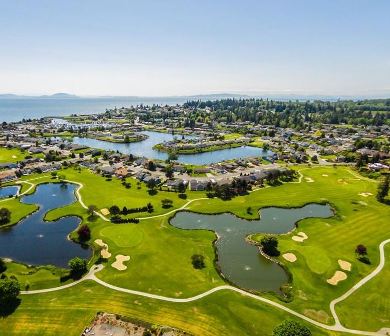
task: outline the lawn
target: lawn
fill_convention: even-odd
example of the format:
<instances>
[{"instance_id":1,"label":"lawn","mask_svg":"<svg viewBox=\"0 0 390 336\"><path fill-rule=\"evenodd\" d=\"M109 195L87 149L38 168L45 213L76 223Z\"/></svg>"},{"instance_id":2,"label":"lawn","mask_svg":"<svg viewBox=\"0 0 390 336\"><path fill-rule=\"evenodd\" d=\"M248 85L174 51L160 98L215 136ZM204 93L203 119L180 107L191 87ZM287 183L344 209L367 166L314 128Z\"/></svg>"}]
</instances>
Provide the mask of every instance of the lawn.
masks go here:
<instances>
[{"instance_id":1,"label":"lawn","mask_svg":"<svg viewBox=\"0 0 390 336\"><path fill-rule=\"evenodd\" d=\"M0 320L0 332L9 335L27 335L31 336L56 335L79 336L83 330L91 321L99 310L129 316L150 322L179 328L196 335L208 336L223 335L255 335L264 336L271 335L274 327L290 316L277 309L250 299L243 298L238 294L227 292L220 292L198 301L189 303L168 303L112 291L90 281L59 292L27 296L22 296L21 304L12 315ZM319 336L340 336L345 334L324 331L308 324L314 335Z\"/></svg>"},{"instance_id":2,"label":"lawn","mask_svg":"<svg viewBox=\"0 0 390 336\"><path fill-rule=\"evenodd\" d=\"M389 237L389 229L390 207L377 202L375 198L377 184L362 177L357 177L346 167L316 167L302 170L303 176L310 178L315 182L308 182L304 177L300 184L292 183L260 190L243 197L238 197L230 201L213 200L199 201L193 203L188 207L194 211L206 213L229 211L241 217L256 217L255 213L251 216L246 213L246 209L250 206L254 209L269 206L280 206L284 207L301 206L309 202L329 202L336 208L336 216L328 219L306 219L299 222L299 230L305 232L309 238L302 243L297 243L291 239L292 234L280 236L279 241L281 253L290 252L296 253L298 261L294 263L288 263L280 258L281 262L287 266L293 277L293 283L292 292L294 296L293 300L288 306L314 318L328 323L332 321L328 307L329 302L343 293L364 276L373 270L379 259L378 246L381 241ZM352 271L348 272L348 279L335 286L329 285L326 281L338 268L338 258L352 263ZM357 260L354 251L357 244L363 244L367 246L372 265L365 265ZM374 196L362 197L359 193L372 193ZM353 315L349 315L350 325L356 321ZM366 317L370 315L370 311L365 310Z\"/></svg>"},{"instance_id":3,"label":"lawn","mask_svg":"<svg viewBox=\"0 0 390 336\"><path fill-rule=\"evenodd\" d=\"M0 202L0 208L6 208L11 211L11 221L8 225L7 223L6 226L13 225L17 223L22 219L34 211L38 209L36 205L28 204L21 203L18 199L13 198L11 199L5 199L1 201ZM3 227L5 226L4 224Z\"/></svg>"},{"instance_id":4,"label":"lawn","mask_svg":"<svg viewBox=\"0 0 390 336\"><path fill-rule=\"evenodd\" d=\"M2 147L0 149L0 163L11 163L21 161L25 159L25 157L29 154L26 152L22 152L21 150L14 148L11 149Z\"/></svg>"},{"instance_id":5,"label":"lawn","mask_svg":"<svg viewBox=\"0 0 390 336\"><path fill-rule=\"evenodd\" d=\"M379 259L378 246L381 241L388 238L390 207L377 202L375 198L377 182L361 177L346 167L300 167L294 167L303 173L302 183L289 183L274 187L264 188L228 201L213 199L195 201L188 206L193 211L208 213L230 212L245 218L257 218L258 213L248 214L246 210L249 206L255 209L270 206L294 207L313 202L329 202L335 209L335 216L327 219L304 219L298 223L299 231L305 232L309 238L301 243L291 240L293 233L279 236L279 248L282 253L291 252L297 256L296 263L289 263L280 257L279 261L285 264L292 275L292 301L285 305L316 320L326 323L333 323L329 310L329 302L342 294L375 268ZM112 224L99 219L89 222L87 212L77 202L66 207L54 210L47 214L46 218L52 220L65 215L74 214L80 216L92 229L92 241L99 238L108 244L111 255L98 277L113 285L173 297L188 297L200 293L224 283L213 265L215 255L212 243L216 236L210 231L180 230L172 227L167 216L144 220L137 224ZM94 284L76 286L86 293L82 301L73 296L77 292L75 288L58 293L24 297L21 307L10 317L0 322L0 330L13 327L16 334L24 320L39 314L38 303L47 308L47 316L53 316L58 324L52 328L64 328L70 321L82 329L92 317L97 310L106 310L134 316L150 321L179 327L199 335L234 334L263 335L270 334L273 325L285 315L265 305L232 293L219 293L201 301L188 304L169 304L132 297L106 290ZM135 180L127 179L133 186L127 190L115 179L109 181L86 170L79 171L71 168L61 172L70 180L84 183L81 194L86 204L95 204L100 209L116 204L120 206L139 207L151 201L155 208L153 215L171 211L161 207L161 198L174 198L174 208L180 207L190 199L204 197L204 193L188 192L188 200L180 200L175 193L158 191L158 195L150 196L143 184L139 190ZM340 306L341 320L347 327L378 330L389 317L388 301L385 296L387 272L377 278L378 284L366 287L361 297L358 292ZM326 282L338 268L338 258L353 264L347 279L334 287ZM365 265L357 260L354 251L357 244L367 245L372 265ZM131 260L125 263L129 267L124 271L119 271L110 266L118 254L129 255ZM190 260L193 254L205 255L206 269L194 270ZM31 322L31 334L39 334L41 330L38 322ZM38 281L32 278L22 280L39 287ZM383 293L365 295L377 288L383 288ZM362 315L374 322L363 326ZM53 334L59 330L48 328L45 334ZM279 301L274 295L268 293L263 296ZM356 304L364 298L365 306ZM62 307L67 307L62 314L57 314ZM35 182L44 182L51 178L44 178ZM75 315L80 316L79 321L74 321ZM252 237L260 240L261 234ZM49 277L47 281L58 281ZM321 335L320 330L314 335Z\"/></svg>"},{"instance_id":6,"label":"lawn","mask_svg":"<svg viewBox=\"0 0 390 336\"><path fill-rule=\"evenodd\" d=\"M337 312L342 323L349 327L353 324L354 328L368 328L371 330L378 330L384 327L390 327L390 295L388 290L389 286L390 272L390 247L388 243L385 247L386 264L381 273L379 274L358 290L347 299L338 305ZM370 319L367 318L367 311L370 311ZM352 322L350 316L355 316Z\"/></svg>"}]
</instances>

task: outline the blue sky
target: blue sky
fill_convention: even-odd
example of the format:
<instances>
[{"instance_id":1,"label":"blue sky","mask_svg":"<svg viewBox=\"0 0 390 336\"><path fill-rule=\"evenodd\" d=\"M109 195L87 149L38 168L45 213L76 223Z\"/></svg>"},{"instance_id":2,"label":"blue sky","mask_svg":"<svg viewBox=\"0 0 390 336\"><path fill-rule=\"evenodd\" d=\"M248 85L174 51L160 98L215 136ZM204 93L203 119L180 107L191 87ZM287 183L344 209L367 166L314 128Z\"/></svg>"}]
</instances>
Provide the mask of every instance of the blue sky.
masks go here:
<instances>
[{"instance_id":1,"label":"blue sky","mask_svg":"<svg viewBox=\"0 0 390 336\"><path fill-rule=\"evenodd\" d=\"M95 0L39 1L0 1L0 93L39 94L67 92L83 95L182 95L220 92L325 94L340 95L390 95L390 1L386 0L271 0L267 1L237 0L217 0L103 1Z\"/></svg>"}]
</instances>

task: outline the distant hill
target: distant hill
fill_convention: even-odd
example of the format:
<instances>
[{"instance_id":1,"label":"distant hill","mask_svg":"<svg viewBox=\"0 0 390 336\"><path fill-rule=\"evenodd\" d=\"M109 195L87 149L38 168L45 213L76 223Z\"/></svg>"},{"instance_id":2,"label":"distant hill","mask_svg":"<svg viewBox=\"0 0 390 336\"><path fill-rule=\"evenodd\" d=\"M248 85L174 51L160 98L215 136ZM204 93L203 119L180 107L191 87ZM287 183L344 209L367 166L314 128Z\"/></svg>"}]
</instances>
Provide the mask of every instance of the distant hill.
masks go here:
<instances>
[{"instance_id":1,"label":"distant hill","mask_svg":"<svg viewBox=\"0 0 390 336\"><path fill-rule=\"evenodd\" d=\"M72 94L64 93L56 93L51 95L47 95L39 96L42 98L80 98L77 96Z\"/></svg>"},{"instance_id":2,"label":"distant hill","mask_svg":"<svg viewBox=\"0 0 390 336\"><path fill-rule=\"evenodd\" d=\"M15 99L34 98L62 98L60 99L69 98L81 98L78 96L66 93L57 93L50 95L32 96L26 95L6 94L0 94L0 99Z\"/></svg>"}]
</instances>

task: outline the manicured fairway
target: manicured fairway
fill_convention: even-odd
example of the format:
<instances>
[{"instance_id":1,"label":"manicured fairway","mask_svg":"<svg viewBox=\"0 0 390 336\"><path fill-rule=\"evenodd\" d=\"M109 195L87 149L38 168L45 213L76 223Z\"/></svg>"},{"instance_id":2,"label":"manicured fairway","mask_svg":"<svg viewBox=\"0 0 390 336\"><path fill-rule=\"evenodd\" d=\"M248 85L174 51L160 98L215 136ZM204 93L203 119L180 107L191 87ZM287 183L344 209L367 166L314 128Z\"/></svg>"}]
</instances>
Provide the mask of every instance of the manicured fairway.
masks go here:
<instances>
[{"instance_id":1,"label":"manicured fairway","mask_svg":"<svg viewBox=\"0 0 390 336\"><path fill-rule=\"evenodd\" d=\"M11 221L10 223L5 225L12 225L17 223L23 218L37 209L37 206L35 205L21 203L18 199L5 199L7 200L0 201L0 208L6 208L11 211Z\"/></svg>"},{"instance_id":2,"label":"manicured fairway","mask_svg":"<svg viewBox=\"0 0 390 336\"><path fill-rule=\"evenodd\" d=\"M386 260L385 266L381 273L365 285L359 289L346 300L340 304L337 310L341 321L349 328L352 324L357 328L369 328L373 330L378 330L384 327L390 327L390 295L389 291L390 277L390 247L388 244L385 248ZM370 311L369 318L367 318L367 311ZM350 319L352 315L354 318Z\"/></svg>"},{"instance_id":3,"label":"manicured fairway","mask_svg":"<svg viewBox=\"0 0 390 336\"><path fill-rule=\"evenodd\" d=\"M24 159L28 154L27 152L25 153L16 148L10 149L2 147L0 149L0 163L11 163L20 161L24 160Z\"/></svg>"},{"instance_id":4,"label":"manicured fairway","mask_svg":"<svg viewBox=\"0 0 390 336\"><path fill-rule=\"evenodd\" d=\"M113 225L104 227L100 232L100 236L111 241L119 247L134 247L140 244L144 239L144 234L143 229L133 225L125 225L127 226L120 225Z\"/></svg>"},{"instance_id":5,"label":"manicured fairway","mask_svg":"<svg viewBox=\"0 0 390 336\"><path fill-rule=\"evenodd\" d=\"M249 206L255 209L270 206L296 207L313 202L329 202L335 210L335 216L327 219L310 218L300 221L296 232L279 236L279 248L282 253L290 252L296 255L298 261L291 263L279 258L292 274L291 299L286 306L323 323L333 323L328 303L345 292L375 268L379 259L378 244L390 236L390 207L377 202L375 198L377 182L361 177L347 167L312 167L299 166L295 168L303 175L299 182L288 183L275 187L264 188L228 201L217 199L206 199L192 202L187 208L193 211L205 213L230 212L245 218L257 218L256 211L250 216L246 210ZM212 244L215 236L212 232L206 231L176 229L169 224L169 216L165 216L143 220L138 224L112 224L99 218L89 222L87 212L78 202L63 208L54 210L47 214L47 220L71 214L79 215L92 229L92 240L101 239L108 244L111 255L104 269L96 275L108 283L121 287L172 297L183 298L198 294L225 283L214 267L215 252ZM23 296L22 304L15 314L0 322L0 331L13 327L16 334L25 327L37 334L44 329L35 320L35 315L40 314L38 304L48 307L46 316L52 316L58 325L47 329L41 334L54 334L71 323L83 327L97 310L106 310L143 318L149 321L176 326L193 332L197 335L241 334L264 335L270 334L274 325L287 316L279 311L234 293L219 293L195 303L178 305L152 301L109 291L94 284L83 284L62 292L33 296ZM166 213L171 210L161 208L161 199L170 198L174 200L174 208L180 207L189 200L204 197L204 193L188 192L188 200L180 200L175 193L162 192L150 197L145 187L137 188L137 181L129 179L133 187L127 190L116 180L109 181L86 170L78 171L71 168L61 172L70 180L82 183L81 195L85 204L94 204L100 209L116 204L120 206L139 207L151 201L155 208L155 213L139 215L150 216ZM387 325L389 303L385 292L374 293L379 286L385 291L387 277L385 272L372 282L337 307L342 321L347 327L376 330ZM339 268L338 259L350 262L353 266L350 272L346 271L347 279L334 286L326 282ZM371 265L365 265L357 260L354 251L357 244L364 244L368 249ZM109 266L118 254L130 256L126 271L119 271ZM193 254L205 255L206 268L196 271L190 262ZM291 237L300 231L304 232L308 238L302 242L293 241ZM84 291L85 298L75 297L78 287ZM274 294L265 293L261 295L280 302ZM373 322L364 325L362 316ZM251 238L259 240L263 235L259 233ZM62 307L66 307L63 313L56 315ZM25 326L30 319L32 326ZM35 182L45 182L45 178ZM38 281L31 277L30 282ZM321 335L317 329L315 335ZM332 335L323 331L323 335ZM42 325L46 324L44 316Z\"/></svg>"},{"instance_id":6,"label":"manicured fairway","mask_svg":"<svg viewBox=\"0 0 390 336\"><path fill-rule=\"evenodd\" d=\"M22 302L14 314L6 318L0 319L0 333L4 332L8 335L30 335L34 336L53 335L79 336L84 328L88 325L98 311L105 311L130 316L154 323L172 326L188 331L195 335L209 336L222 335L271 335L274 327L285 319L291 316L271 307L254 301L243 298L238 294L227 292L221 292L204 299L194 302L177 304L158 301L112 291L93 283L87 282L63 291L22 297ZM324 331L309 325L314 335L319 336L331 335L336 336L345 334Z\"/></svg>"}]
</instances>

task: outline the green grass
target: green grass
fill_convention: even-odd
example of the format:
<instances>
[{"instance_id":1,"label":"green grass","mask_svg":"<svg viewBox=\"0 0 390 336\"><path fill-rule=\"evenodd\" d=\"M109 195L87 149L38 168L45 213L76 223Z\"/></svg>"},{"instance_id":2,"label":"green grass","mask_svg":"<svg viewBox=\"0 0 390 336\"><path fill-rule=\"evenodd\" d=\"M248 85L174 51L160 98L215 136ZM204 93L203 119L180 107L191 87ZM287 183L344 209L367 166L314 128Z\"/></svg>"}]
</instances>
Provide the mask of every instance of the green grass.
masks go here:
<instances>
[{"instance_id":1,"label":"green grass","mask_svg":"<svg viewBox=\"0 0 390 336\"><path fill-rule=\"evenodd\" d=\"M299 230L305 232L309 238L301 244L290 239L293 233L279 236L279 248L282 253L289 252L295 253L299 259L293 264L280 259L293 275L292 289L293 299L287 306L322 322L332 323L328 307L331 300L339 296L374 269L379 259L378 244L389 236L390 207L376 202L375 196L363 197L358 193L369 192L375 195L377 183L358 176L347 167L318 167L308 168L300 166L303 176L302 183L290 183L275 187L266 188L226 201L211 199L196 201L189 206L191 210L204 213L229 212L245 218L257 218L258 214L247 215L246 208L257 209L268 206L296 207L312 202L329 202L336 210L336 216L326 219L306 219L298 222ZM99 238L108 244L112 256L98 277L113 285L173 297L186 297L194 295L224 283L214 267L214 250L212 245L215 235L210 231L180 230L169 225L167 217L144 220L137 224L110 224L99 219L88 223L86 210L77 203L49 212L45 218L52 220L65 215L74 214L80 216L92 229L92 240ZM134 316L158 323L176 326L200 335L233 334L266 335L271 333L272 327L284 314L269 307L232 293L218 293L209 298L186 305L169 304L136 298L112 292L92 284L84 284L68 291L24 298L20 310L4 321L0 321L0 330L18 330L21 325L37 335L43 329L37 324L23 323L24 319L34 319L43 307L48 307L46 316L53 316L57 324L54 328L64 328L70 323L81 328L99 310L106 310ZM86 170L78 171L71 168L62 172L67 179L82 182L85 186L81 191L85 204L96 204L99 209L116 204L120 206L135 207L142 206L151 201L156 209L153 215L170 211L161 207L161 198L174 198L174 206L179 207L191 199L204 197L204 193L188 192L188 200L180 200L175 193L160 192L155 196L149 196L144 185L138 190L136 181L130 179L133 188L127 190L116 180L109 181ZM370 286L360 297L350 299L339 305L343 323L352 328L357 328L365 322L362 316L374 322L363 329L377 330L388 317L388 306L386 298L386 273L378 277L379 282L371 291L381 288L377 295L368 295ZM348 272L348 279L333 287L325 281L338 269L338 258L352 263L352 271ZM356 245L361 243L367 246L372 265L366 265L356 260L354 252ZM110 267L117 254L129 255L128 270L118 271ZM190 260L193 254L205 255L206 269L194 270ZM86 292L82 300L75 296L78 291ZM60 329L48 329L43 334L53 334ZM278 299L270 294L263 294L274 300ZM35 182L51 181L49 177ZM62 315L57 312L67 306ZM306 177L313 179L312 183L307 182ZM359 306L358 301L366 303ZM80 321L74 321L76 315ZM321 335L320 330L314 335Z\"/></svg>"},{"instance_id":2,"label":"green grass","mask_svg":"<svg viewBox=\"0 0 390 336\"><path fill-rule=\"evenodd\" d=\"M201 300L189 303L168 303L117 292L107 289L91 282L87 282L62 291L36 295L22 296L22 303L11 316L0 319L0 332L9 335L26 335L33 336L56 335L79 336L83 330L91 322L98 311L105 311L124 315L154 323L176 327L196 335L208 336L223 335L249 335L270 336L274 327L291 316L267 305L248 298L243 298L238 294L227 292L219 292ZM344 334L324 331L308 324L314 335L319 336L335 336Z\"/></svg>"},{"instance_id":3,"label":"green grass","mask_svg":"<svg viewBox=\"0 0 390 336\"><path fill-rule=\"evenodd\" d=\"M15 276L19 281L21 285L22 290L26 289L26 285L31 290L54 287L60 286L65 284L71 282L70 280L63 282L60 281L61 276L64 276L68 274L68 271L57 268L53 266L42 266L38 267L30 266L13 262L6 263L7 268L4 274L9 277Z\"/></svg>"},{"instance_id":4,"label":"green grass","mask_svg":"<svg viewBox=\"0 0 390 336\"><path fill-rule=\"evenodd\" d=\"M253 209L268 206L280 206L285 207L300 206L310 202L330 202L336 209L337 213L335 217L327 219L306 219L299 222L299 230L304 232L310 237L304 243L296 243L291 240L292 234L279 237L280 249L283 253L288 251L297 252L298 260L295 264L287 263L280 259L287 266L293 277L293 288L294 300L288 305L304 314L309 309L317 311L324 310L329 314L328 304L333 299L339 296L352 286L363 276L367 275L378 261L378 254L377 247L382 240L388 237L389 233L388 218L390 218L390 207L376 202L375 196L363 197L358 194L364 192L370 192L375 195L377 184L363 178L359 179L350 173L348 168L342 167L316 167L302 171L305 177L313 178L314 183L308 183L304 178L302 184L287 184L260 190L243 197L238 197L228 202L217 200L211 200L195 202L190 205L191 210L205 213L230 211L239 216L255 218L256 214L251 216L246 213L246 208L250 205ZM352 263L352 270L348 275L348 279L342 282L337 286L330 286L326 281L338 268L337 259L343 259ZM366 245L371 252L372 266L368 266L356 261L354 253L356 245L361 243ZM353 324L354 316L349 316ZM367 317L371 313L366 311Z\"/></svg>"},{"instance_id":5,"label":"green grass","mask_svg":"<svg viewBox=\"0 0 390 336\"><path fill-rule=\"evenodd\" d=\"M115 242L118 247L134 247L139 245L144 239L144 234L143 230L134 225L128 225L124 226L119 225L115 226L107 226L100 230L100 235L103 239L107 238Z\"/></svg>"},{"instance_id":6,"label":"green grass","mask_svg":"<svg viewBox=\"0 0 390 336\"><path fill-rule=\"evenodd\" d=\"M0 208L6 208L11 211L11 222L0 227L3 227L13 225L17 223L22 219L36 210L37 210L37 206L35 205L21 203L18 199L12 198L14 199L7 199L1 202L0 203Z\"/></svg>"},{"instance_id":7,"label":"green grass","mask_svg":"<svg viewBox=\"0 0 390 336\"><path fill-rule=\"evenodd\" d=\"M386 244L385 249L386 262L382 272L372 279L348 298L337 306L336 310L342 323L349 327L373 330L378 330L384 327L389 327L390 323L390 295L388 290L390 275L390 246ZM370 256L373 251L368 250ZM369 318L367 318L367 314L369 311ZM352 315L354 319L350 319Z\"/></svg>"},{"instance_id":8,"label":"green grass","mask_svg":"<svg viewBox=\"0 0 390 336\"><path fill-rule=\"evenodd\" d=\"M115 204L121 208L125 206L129 208L144 207L149 201L153 206L155 211L151 214L146 212L129 215L129 217L144 217L161 214L170 211L162 207L161 201L166 198L173 200L173 207L180 207L185 204L187 200L180 199L176 193L157 190L157 195L150 196L147 187L144 183L137 184L138 181L132 178L128 178L125 180L133 185L128 189L121 185L121 181L115 178L109 180L86 169L80 171L70 168L60 172L69 180L79 182L85 186L80 190L83 200L86 205L96 205L99 209L108 208ZM202 197L203 193L187 192L189 198Z\"/></svg>"},{"instance_id":9,"label":"green grass","mask_svg":"<svg viewBox=\"0 0 390 336\"><path fill-rule=\"evenodd\" d=\"M15 148L10 149L2 147L0 149L0 163L12 163L24 160L28 153Z\"/></svg>"}]
</instances>

